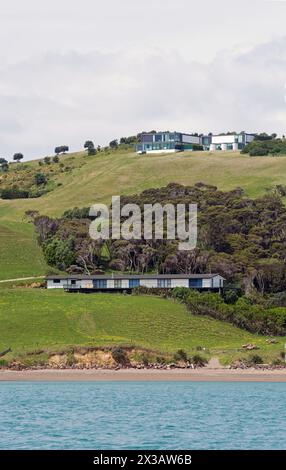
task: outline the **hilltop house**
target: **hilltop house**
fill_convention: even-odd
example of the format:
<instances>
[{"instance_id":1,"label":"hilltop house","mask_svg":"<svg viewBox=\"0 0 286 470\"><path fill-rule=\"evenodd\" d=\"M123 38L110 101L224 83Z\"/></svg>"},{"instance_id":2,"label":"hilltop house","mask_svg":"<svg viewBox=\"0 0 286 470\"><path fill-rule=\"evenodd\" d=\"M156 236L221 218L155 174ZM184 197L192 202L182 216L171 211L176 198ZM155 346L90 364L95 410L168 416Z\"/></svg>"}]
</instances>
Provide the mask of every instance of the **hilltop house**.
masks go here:
<instances>
[{"instance_id":1,"label":"hilltop house","mask_svg":"<svg viewBox=\"0 0 286 470\"><path fill-rule=\"evenodd\" d=\"M181 287L194 288L200 290L205 290L220 291L223 285L225 279L218 274L170 274L166 275L146 274L139 275L115 274L107 274L105 275L59 275L47 276L47 288L61 288L71 292L120 291L130 291L135 288L141 286L152 288L170 288Z\"/></svg>"},{"instance_id":2,"label":"hilltop house","mask_svg":"<svg viewBox=\"0 0 286 470\"><path fill-rule=\"evenodd\" d=\"M136 149L137 153L164 153L181 151L188 150L193 150L194 144L201 145L201 140L198 135L186 134L179 132L171 132L167 131L165 132L158 132L142 133L140 138L141 142L136 145Z\"/></svg>"},{"instance_id":3,"label":"hilltop house","mask_svg":"<svg viewBox=\"0 0 286 470\"><path fill-rule=\"evenodd\" d=\"M236 151L241 150L249 143L253 141L255 137L253 134L242 133L238 134L231 134L211 135L211 142L209 148L210 151L214 151L223 150L223 151L230 150Z\"/></svg>"},{"instance_id":4,"label":"hilltop house","mask_svg":"<svg viewBox=\"0 0 286 470\"><path fill-rule=\"evenodd\" d=\"M242 149L255 138L255 134L248 134L244 132L238 133L214 135L210 134L207 135L189 134L178 132L153 132L145 133L141 133L140 138L140 142L136 146L136 152L140 154L145 153L161 153L178 152L186 150L192 151L201 148L202 150L213 151L228 150L237 151Z\"/></svg>"}]
</instances>

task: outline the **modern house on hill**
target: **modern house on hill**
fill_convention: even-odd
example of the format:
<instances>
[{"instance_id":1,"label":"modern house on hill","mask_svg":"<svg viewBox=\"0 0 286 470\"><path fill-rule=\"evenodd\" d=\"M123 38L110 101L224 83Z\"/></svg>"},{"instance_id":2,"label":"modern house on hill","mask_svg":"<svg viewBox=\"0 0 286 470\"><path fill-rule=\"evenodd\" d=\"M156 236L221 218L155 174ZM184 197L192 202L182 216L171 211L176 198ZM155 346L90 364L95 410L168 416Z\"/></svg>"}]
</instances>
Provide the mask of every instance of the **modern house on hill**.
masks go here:
<instances>
[{"instance_id":1,"label":"modern house on hill","mask_svg":"<svg viewBox=\"0 0 286 470\"><path fill-rule=\"evenodd\" d=\"M136 152L140 154L145 153L160 153L179 152L187 150L190 151L199 149L209 151L235 151L242 150L246 145L254 140L255 135L246 133L245 132L228 134L212 135L211 133L207 135L189 134L178 132L154 132L142 133L140 137L140 142L136 146Z\"/></svg>"},{"instance_id":2,"label":"modern house on hill","mask_svg":"<svg viewBox=\"0 0 286 470\"><path fill-rule=\"evenodd\" d=\"M238 134L232 134L212 135L211 141L209 149L211 151L216 151L223 150L221 151L231 150L235 151L243 149L246 145L254 140L255 136L253 134L242 133Z\"/></svg>"},{"instance_id":3,"label":"modern house on hill","mask_svg":"<svg viewBox=\"0 0 286 470\"><path fill-rule=\"evenodd\" d=\"M218 274L178 274L158 275L154 274L138 275L127 275L110 274L106 275L74 275L60 276L62 275L47 276L47 288L61 288L67 291L72 292L119 291L130 291L135 288L141 286L151 288L168 288L183 287L192 288L200 290L206 290L219 291L223 288L224 278Z\"/></svg>"},{"instance_id":4,"label":"modern house on hill","mask_svg":"<svg viewBox=\"0 0 286 470\"><path fill-rule=\"evenodd\" d=\"M179 132L171 132L168 131L164 132L159 132L141 133L141 142L136 145L136 149L137 153L163 153L174 152L188 150L193 150L194 144L201 145L201 140L198 135L186 134Z\"/></svg>"}]
</instances>

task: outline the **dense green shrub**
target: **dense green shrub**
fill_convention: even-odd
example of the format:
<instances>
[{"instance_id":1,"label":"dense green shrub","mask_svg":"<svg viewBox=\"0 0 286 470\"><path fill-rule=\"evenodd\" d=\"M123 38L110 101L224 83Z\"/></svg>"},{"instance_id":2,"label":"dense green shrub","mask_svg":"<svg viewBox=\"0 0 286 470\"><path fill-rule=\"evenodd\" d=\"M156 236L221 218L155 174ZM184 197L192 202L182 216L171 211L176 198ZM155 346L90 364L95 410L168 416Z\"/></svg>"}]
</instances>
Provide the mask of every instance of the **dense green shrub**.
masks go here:
<instances>
[{"instance_id":1,"label":"dense green shrub","mask_svg":"<svg viewBox=\"0 0 286 470\"><path fill-rule=\"evenodd\" d=\"M254 148L249 151L249 155L252 156L264 156L268 155L269 151L265 148L259 147L255 147L257 148Z\"/></svg>"},{"instance_id":2,"label":"dense green shrub","mask_svg":"<svg viewBox=\"0 0 286 470\"><path fill-rule=\"evenodd\" d=\"M247 361L248 365L256 365L263 364L263 358L260 356L256 354L253 354L255 355L250 356Z\"/></svg>"},{"instance_id":3,"label":"dense green shrub","mask_svg":"<svg viewBox=\"0 0 286 470\"><path fill-rule=\"evenodd\" d=\"M90 209L89 207L77 208L79 207L75 207L72 209L66 210L63 214L63 218L68 219L81 219L90 218L89 213Z\"/></svg>"},{"instance_id":4,"label":"dense green shrub","mask_svg":"<svg viewBox=\"0 0 286 470\"><path fill-rule=\"evenodd\" d=\"M198 354L197 354L193 356L192 355L191 361L194 365L198 367L202 367L206 365L208 362L208 360L204 357Z\"/></svg>"},{"instance_id":5,"label":"dense green shrub","mask_svg":"<svg viewBox=\"0 0 286 470\"><path fill-rule=\"evenodd\" d=\"M67 267L75 263L74 244L73 239L74 238L70 237L66 240L62 240L55 238L51 238L47 239L43 246L44 255L46 260L49 265L53 265L62 270L67 269Z\"/></svg>"},{"instance_id":6,"label":"dense green shrub","mask_svg":"<svg viewBox=\"0 0 286 470\"><path fill-rule=\"evenodd\" d=\"M286 140L278 138L274 135L270 136L261 136L261 138L258 138L259 136L253 141L245 146L241 153L247 153L251 156L280 155L286 155Z\"/></svg>"},{"instance_id":7,"label":"dense green shrub","mask_svg":"<svg viewBox=\"0 0 286 470\"><path fill-rule=\"evenodd\" d=\"M2 199L18 199L29 198L29 191L25 190L22 190L15 186L16 187L14 187L10 189L2 189L1 194Z\"/></svg>"},{"instance_id":8,"label":"dense green shrub","mask_svg":"<svg viewBox=\"0 0 286 470\"><path fill-rule=\"evenodd\" d=\"M127 354L125 350L121 347L114 347L112 350L112 356L114 360L117 364L123 365L127 365L129 362Z\"/></svg>"},{"instance_id":9,"label":"dense green shrub","mask_svg":"<svg viewBox=\"0 0 286 470\"><path fill-rule=\"evenodd\" d=\"M47 183L47 178L45 174L41 173L36 173L34 179L35 179L35 183L37 186L44 185Z\"/></svg>"},{"instance_id":10,"label":"dense green shrub","mask_svg":"<svg viewBox=\"0 0 286 470\"><path fill-rule=\"evenodd\" d=\"M185 303L192 314L199 315L208 315L216 319L230 322L236 326L247 330L253 333L257 333L267 335L286 335L286 309L278 307L276 308L266 308L264 305L256 304L250 299L244 296L240 298L233 304L226 304L221 296L217 293L205 292L207 293L201 293L197 291L184 288L176 288L171 292L171 296Z\"/></svg>"},{"instance_id":11,"label":"dense green shrub","mask_svg":"<svg viewBox=\"0 0 286 470\"><path fill-rule=\"evenodd\" d=\"M188 361L188 357L186 351L182 350L184 349L180 349L176 352L175 352L174 356L174 360L177 362L181 361L186 362Z\"/></svg>"}]
</instances>

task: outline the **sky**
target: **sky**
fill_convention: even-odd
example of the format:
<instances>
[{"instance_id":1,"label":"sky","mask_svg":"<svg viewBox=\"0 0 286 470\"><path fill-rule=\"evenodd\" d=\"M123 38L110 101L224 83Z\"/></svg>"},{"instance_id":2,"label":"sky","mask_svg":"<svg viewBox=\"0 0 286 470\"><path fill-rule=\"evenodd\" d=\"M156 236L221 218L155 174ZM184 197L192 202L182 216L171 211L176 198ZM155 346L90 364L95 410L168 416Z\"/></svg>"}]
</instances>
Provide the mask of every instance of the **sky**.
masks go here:
<instances>
[{"instance_id":1,"label":"sky","mask_svg":"<svg viewBox=\"0 0 286 470\"><path fill-rule=\"evenodd\" d=\"M0 0L0 156L10 160L15 152L21 152L29 159L52 154L55 146L69 145L71 151L80 150L87 139L103 146L113 139L153 129L162 130L166 129L187 132L222 132L226 131L271 132L286 134L286 1L242 0L238 1L228 0L103 0L50 0L44 3L37 0Z\"/></svg>"}]
</instances>

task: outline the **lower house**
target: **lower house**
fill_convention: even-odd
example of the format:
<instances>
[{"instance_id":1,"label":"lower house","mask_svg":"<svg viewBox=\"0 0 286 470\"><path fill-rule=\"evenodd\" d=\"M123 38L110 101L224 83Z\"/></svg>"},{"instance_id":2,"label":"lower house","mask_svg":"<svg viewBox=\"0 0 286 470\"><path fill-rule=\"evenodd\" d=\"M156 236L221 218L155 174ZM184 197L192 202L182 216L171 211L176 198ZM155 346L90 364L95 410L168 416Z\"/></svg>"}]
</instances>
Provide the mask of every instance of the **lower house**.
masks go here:
<instances>
[{"instance_id":1,"label":"lower house","mask_svg":"<svg viewBox=\"0 0 286 470\"><path fill-rule=\"evenodd\" d=\"M224 278L218 274L174 274L158 275L154 274L138 275L129 275L108 274L104 275L62 275L47 276L47 288L61 288L69 292L120 291L130 291L139 286L151 288L168 288L183 287L192 288L200 290L206 290L219 291L223 288Z\"/></svg>"}]
</instances>

